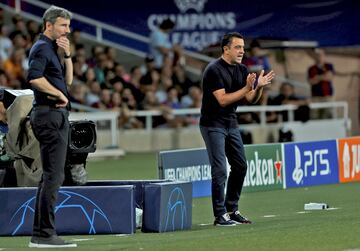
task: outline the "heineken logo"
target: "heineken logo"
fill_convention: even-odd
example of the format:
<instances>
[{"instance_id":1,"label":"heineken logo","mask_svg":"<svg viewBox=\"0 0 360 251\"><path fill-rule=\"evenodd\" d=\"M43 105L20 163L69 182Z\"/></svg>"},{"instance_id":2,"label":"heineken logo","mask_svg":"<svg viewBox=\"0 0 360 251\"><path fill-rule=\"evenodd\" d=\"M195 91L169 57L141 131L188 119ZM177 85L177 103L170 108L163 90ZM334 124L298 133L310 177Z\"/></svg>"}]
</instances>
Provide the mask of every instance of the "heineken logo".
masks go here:
<instances>
[{"instance_id":1,"label":"heineken logo","mask_svg":"<svg viewBox=\"0 0 360 251\"><path fill-rule=\"evenodd\" d=\"M283 168L282 162L279 156L279 150L276 150L272 157L261 157L259 153L263 151L254 151L251 156L247 155L247 165L248 167L246 176L244 182L244 186L264 186L281 184L283 183L282 174L282 166Z\"/></svg>"}]
</instances>

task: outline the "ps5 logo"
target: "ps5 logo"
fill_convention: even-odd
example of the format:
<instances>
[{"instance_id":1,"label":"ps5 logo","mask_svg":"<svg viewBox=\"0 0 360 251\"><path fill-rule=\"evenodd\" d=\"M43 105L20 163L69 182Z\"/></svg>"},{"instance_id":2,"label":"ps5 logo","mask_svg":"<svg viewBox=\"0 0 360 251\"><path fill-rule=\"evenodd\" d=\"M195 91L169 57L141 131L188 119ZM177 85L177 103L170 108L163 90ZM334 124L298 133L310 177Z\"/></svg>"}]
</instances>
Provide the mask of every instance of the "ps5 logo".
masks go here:
<instances>
[{"instance_id":1,"label":"ps5 logo","mask_svg":"<svg viewBox=\"0 0 360 251\"><path fill-rule=\"evenodd\" d=\"M207 0L175 0L175 3L176 5L182 13L186 13L185 12L190 9L193 9L199 13L203 11L204 7L205 4Z\"/></svg>"},{"instance_id":2,"label":"ps5 logo","mask_svg":"<svg viewBox=\"0 0 360 251\"><path fill-rule=\"evenodd\" d=\"M312 176L317 176L318 173L322 176L330 174L330 166L329 161L326 157L328 154L328 149L317 149L313 151L309 150L304 151L302 156L299 148L295 145L295 167L293 171L292 176L293 180L299 185L303 180L306 176L307 178L309 174ZM304 159L304 167L302 165Z\"/></svg>"}]
</instances>

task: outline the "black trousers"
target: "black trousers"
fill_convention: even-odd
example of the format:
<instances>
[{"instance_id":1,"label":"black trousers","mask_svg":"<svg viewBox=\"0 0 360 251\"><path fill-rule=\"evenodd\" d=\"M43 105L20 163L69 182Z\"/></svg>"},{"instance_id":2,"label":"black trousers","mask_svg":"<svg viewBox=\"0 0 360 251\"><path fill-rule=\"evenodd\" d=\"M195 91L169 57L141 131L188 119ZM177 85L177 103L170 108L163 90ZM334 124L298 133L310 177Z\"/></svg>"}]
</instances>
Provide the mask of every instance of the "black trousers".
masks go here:
<instances>
[{"instance_id":1,"label":"black trousers","mask_svg":"<svg viewBox=\"0 0 360 251\"><path fill-rule=\"evenodd\" d=\"M220 216L227 212L233 212L238 210L238 203L241 193L245 176L246 176L247 166L244 148L239 128L222 128L206 127L200 126L200 130L205 143L211 167L212 183L212 198L213 212L215 217ZM230 165L230 171L229 176L227 179L227 160ZM226 194L225 196L225 187L227 181Z\"/></svg>"},{"instance_id":2,"label":"black trousers","mask_svg":"<svg viewBox=\"0 0 360 251\"><path fill-rule=\"evenodd\" d=\"M33 236L40 237L49 237L56 234L55 223L55 208L58 192L58 191L64 180L64 172L68 145L69 123L68 119L69 113L65 108L54 108L43 106L39 107L35 107L31 113L30 121L34 134L40 145L40 149L43 171L42 177L38 187L36 198L33 228Z\"/></svg>"}]
</instances>

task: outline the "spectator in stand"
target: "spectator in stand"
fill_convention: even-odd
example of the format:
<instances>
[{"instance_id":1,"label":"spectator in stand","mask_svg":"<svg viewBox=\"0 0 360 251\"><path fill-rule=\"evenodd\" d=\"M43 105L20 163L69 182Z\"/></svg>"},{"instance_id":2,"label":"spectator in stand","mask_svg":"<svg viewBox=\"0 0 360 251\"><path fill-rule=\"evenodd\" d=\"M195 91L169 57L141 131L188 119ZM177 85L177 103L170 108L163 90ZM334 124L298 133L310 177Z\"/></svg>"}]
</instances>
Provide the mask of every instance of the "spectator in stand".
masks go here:
<instances>
[{"instance_id":1,"label":"spectator in stand","mask_svg":"<svg viewBox=\"0 0 360 251\"><path fill-rule=\"evenodd\" d=\"M73 81L75 82L71 85L69 93L70 95L70 101L75 103L82 104L86 104L86 98L88 90L87 86L81 82L79 81Z\"/></svg>"},{"instance_id":2,"label":"spectator in stand","mask_svg":"<svg viewBox=\"0 0 360 251\"><path fill-rule=\"evenodd\" d=\"M97 81L102 85L105 84L105 71L107 67L107 63L108 63L106 54L102 52L99 52L96 56L96 65L94 69Z\"/></svg>"},{"instance_id":3,"label":"spectator in stand","mask_svg":"<svg viewBox=\"0 0 360 251\"><path fill-rule=\"evenodd\" d=\"M114 71L115 75L122 78L124 80L122 81L129 82L130 80L130 75L126 70L124 66L125 65L119 64L121 63L116 63L114 66Z\"/></svg>"},{"instance_id":4,"label":"spectator in stand","mask_svg":"<svg viewBox=\"0 0 360 251\"><path fill-rule=\"evenodd\" d=\"M106 88L101 90L99 106L100 107L96 107L105 110L110 109L112 108L111 99L111 97L112 93L110 89L106 89Z\"/></svg>"},{"instance_id":5,"label":"spectator in stand","mask_svg":"<svg viewBox=\"0 0 360 251\"><path fill-rule=\"evenodd\" d=\"M199 86L191 86L187 95L183 96L181 99L181 104L183 108L201 108L202 100L202 92ZM186 119L186 124L189 125L197 126L199 124L200 116L201 115L188 115Z\"/></svg>"},{"instance_id":6,"label":"spectator in stand","mask_svg":"<svg viewBox=\"0 0 360 251\"><path fill-rule=\"evenodd\" d=\"M113 68L107 68L107 66L104 70L105 77L105 81L101 84L102 88L107 88L111 89L113 88L111 82L111 80L115 78L115 74L113 70Z\"/></svg>"},{"instance_id":7,"label":"spectator in stand","mask_svg":"<svg viewBox=\"0 0 360 251\"><path fill-rule=\"evenodd\" d=\"M116 50L113 48L109 47L105 47L104 52L105 56L106 54L107 62L107 68L112 69L115 67L116 63Z\"/></svg>"},{"instance_id":8,"label":"spectator in stand","mask_svg":"<svg viewBox=\"0 0 360 251\"><path fill-rule=\"evenodd\" d=\"M333 101L333 79L335 71L333 64L326 62L326 57L324 49L315 49L314 54L315 64L308 68L308 79L311 86L312 102L329 102ZM328 109L314 109L312 116L316 119L332 118L331 111Z\"/></svg>"},{"instance_id":9,"label":"spectator in stand","mask_svg":"<svg viewBox=\"0 0 360 251\"><path fill-rule=\"evenodd\" d=\"M30 20L26 22L26 26L30 41L30 42L32 45L38 36L40 32L40 26L35 21L31 20Z\"/></svg>"},{"instance_id":10,"label":"spectator in stand","mask_svg":"<svg viewBox=\"0 0 360 251\"><path fill-rule=\"evenodd\" d=\"M280 90L280 94L273 99L270 103L270 104L277 105L284 105L291 104L299 107L294 111L294 119L297 120L305 122L309 120L310 110L308 104L309 104L309 100L305 98L301 97L295 95L295 89L293 85L287 82L285 82L281 85ZM281 112L282 117L282 121L288 121L288 113L288 111Z\"/></svg>"},{"instance_id":11,"label":"spectator in stand","mask_svg":"<svg viewBox=\"0 0 360 251\"><path fill-rule=\"evenodd\" d=\"M5 17L3 8L0 8L0 24L4 24L5 22Z\"/></svg>"},{"instance_id":12,"label":"spectator in stand","mask_svg":"<svg viewBox=\"0 0 360 251\"><path fill-rule=\"evenodd\" d=\"M87 71L88 67L88 66L86 62L86 52L84 47L82 44L78 44L76 47L75 52L73 58L74 76L75 77L80 80L82 79L85 72Z\"/></svg>"},{"instance_id":13,"label":"spectator in stand","mask_svg":"<svg viewBox=\"0 0 360 251\"><path fill-rule=\"evenodd\" d=\"M263 70L264 70L265 74L271 70L271 66L269 62L268 57L265 51L263 51L258 41L254 39L250 44L250 49L249 54L245 59L243 63L247 66L249 72L254 72L258 74Z\"/></svg>"},{"instance_id":14,"label":"spectator in stand","mask_svg":"<svg viewBox=\"0 0 360 251\"><path fill-rule=\"evenodd\" d=\"M167 93L167 98L164 104L172 109L178 109L182 108L178 96L178 92L176 88L172 86L168 88Z\"/></svg>"},{"instance_id":15,"label":"spectator in stand","mask_svg":"<svg viewBox=\"0 0 360 251\"><path fill-rule=\"evenodd\" d=\"M144 64L141 68L141 73L144 75L148 73L149 72L150 72L155 69L155 64L154 57L150 55L147 55L145 58L145 66Z\"/></svg>"},{"instance_id":16,"label":"spectator in stand","mask_svg":"<svg viewBox=\"0 0 360 251\"><path fill-rule=\"evenodd\" d=\"M9 34L9 38L12 39L16 36L15 35L19 34L19 33L23 35L24 36L26 41L29 42L30 42L30 38L29 38L27 29L26 24L22 17L19 15L17 14L13 16L12 20L14 27L13 31Z\"/></svg>"},{"instance_id":17,"label":"spectator in stand","mask_svg":"<svg viewBox=\"0 0 360 251\"><path fill-rule=\"evenodd\" d=\"M27 67L27 61L24 49L20 48L21 49L15 49L11 55L9 59L5 60L3 64L3 68L6 73L8 76L12 84L14 89L24 88L25 90L26 84L25 78Z\"/></svg>"},{"instance_id":18,"label":"spectator in stand","mask_svg":"<svg viewBox=\"0 0 360 251\"><path fill-rule=\"evenodd\" d=\"M270 89L269 87L265 86L263 89L263 94L260 100L260 104L264 106L269 105L274 105L273 99L274 98L269 95ZM277 112L273 111L268 111L270 112L266 112L266 122L269 123L273 123L278 122L279 119L278 116Z\"/></svg>"},{"instance_id":19,"label":"spectator in stand","mask_svg":"<svg viewBox=\"0 0 360 251\"><path fill-rule=\"evenodd\" d=\"M123 104L122 108L122 112L124 112L124 116L122 117L123 121L122 122L124 127L129 128L143 128L143 122L138 119L130 114L131 111L135 111L139 109L139 106L130 89L124 89L124 90L122 94L122 100Z\"/></svg>"},{"instance_id":20,"label":"spectator in stand","mask_svg":"<svg viewBox=\"0 0 360 251\"><path fill-rule=\"evenodd\" d=\"M132 129L133 128L143 128L143 125L141 121L131 115L131 110L128 105L128 104L124 102L119 92L114 92L112 95L111 99L112 105L112 110L120 112L118 119L118 124L120 128Z\"/></svg>"},{"instance_id":21,"label":"spectator in stand","mask_svg":"<svg viewBox=\"0 0 360 251\"><path fill-rule=\"evenodd\" d=\"M84 73L82 77L81 78L82 81L86 84L90 83L94 81L96 81L96 77L95 73L94 68L90 68L90 66Z\"/></svg>"},{"instance_id":22,"label":"spectator in stand","mask_svg":"<svg viewBox=\"0 0 360 251\"><path fill-rule=\"evenodd\" d=\"M9 79L5 72L1 69L0 70L0 87L4 88L8 88L12 89L13 87L13 85L12 87Z\"/></svg>"},{"instance_id":23,"label":"spectator in stand","mask_svg":"<svg viewBox=\"0 0 360 251\"><path fill-rule=\"evenodd\" d=\"M130 83L117 75L116 74L114 78L110 80L110 84L111 84L113 89L118 92L120 93L125 89L129 89L136 100L136 104L137 103L143 98L143 95L139 89L135 87L132 83Z\"/></svg>"},{"instance_id":24,"label":"spectator in stand","mask_svg":"<svg viewBox=\"0 0 360 251\"><path fill-rule=\"evenodd\" d=\"M98 58L99 54L104 53L104 47L100 45L96 45L92 47L91 52L91 56L92 57L88 58L87 63L89 66L90 67L95 68L97 64L98 60Z\"/></svg>"},{"instance_id":25,"label":"spectator in stand","mask_svg":"<svg viewBox=\"0 0 360 251\"><path fill-rule=\"evenodd\" d=\"M111 95L111 104L112 108L111 109L115 111L120 111L120 109L122 105L122 98L120 93L118 92L113 92Z\"/></svg>"},{"instance_id":26,"label":"spectator in stand","mask_svg":"<svg viewBox=\"0 0 360 251\"><path fill-rule=\"evenodd\" d=\"M153 123L152 127L168 127L168 123L169 125L173 121L174 117L171 112L171 109L159 103L156 96L154 91L148 91L145 93L145 97L142 103L142 109L145 110L157 110L162 112L162 116L154 116L153 119Z\"/></svg>"},{"instance_id":27,"label":"spectator in stand","mask_svg":"<svg viewBox=\"0 0 360 251\"><path fill-rule=\"evenodd\" d=\"M3 62L9 58L13 50L13 46L12 42L8 37L8 33L7 28L4 24L0 24L0 63Z\"/></svg>"},{"instance_id":28,"label":"spectator in stand","mask_svg":"<svg viewBox=\"0 0 360 251\"><path fill-rule=\"evenodd\" d=\"M126 88L125 88L122 93L122 100L128 105L129 109L133 110L137 110L138 109L138 105L135 98L130 89Z\"/></svg>"},{"instance_id":29,"label":"spectator in stand","mask_svg":"<svg viewBox=\"0 0 360 251\"><path fill-rule=\"evenodd\" d=\"M148 91L155 92L159 85L160 81L160 75L158 71L157 70L153 70L150 72L141 77L140 82L140 90L145 96Z\"/></svg>"},{"instance_id":30,"label":"spectator in stand","mask_svg":"<svg viewBox=\"0 0 360 251\"><path fill-rule=\"evenodd\" d=\"M120 79L122 78L115 76L117 77L115 77L109 81L111 85L114 92L116 92L120 94L124 90L123 79Z\"/></svg>"},{"instance_id":31,"label":"spectator in stand","mask_svg":"<svg viewBox=\"0 0 360 251\"><path fill-rule=\"evenodd\" d=\"M133 66L130 71L130 77L129 81L124 83L124 87L127 88L129 88L132 92L138 104L141 103L144 97L144 94L141 92L140 87L140 80L142 76L141 69L139 66Z\"/></svg>"},{"instance_id":32,"label":"spectator in stand","mask_svg":"<svg viewBox=\"0 0 360 251\"><path fill-rule=\"evenodd\" d=\"M156 88L156 94L157 98L160 103L164 103L166 101L167 97L167 90L172 87L173 87L173 84L171 76L172 76L172 66L166 65L165 64L162 68L162 70L160 76L160 80L159 84Z\"/></svg>"},{"instance_id":33,"label":"spectator in stand","mask_svg":"<svg viewBox=\"0 0 360 251\"><path fill-rule=\"evenodd\" d=\"M79 29L74 29L71 34L70 41L71 39L71 53L73 56L76 52L77 48L82 47L84 48L84 44L82 43L81 42L81 30Z\"/></svg>"},{"instance_id":34,"label":"spectator in stand","mask_svg":"<svg viewBox=\"0 0 360 251\"><path fill-rule=\"evenodd\" d=\"M28 49L28 44L26 38L26 36L20 32L15 33L11 39L13 44L14 49L18 49L22 48L26 50Z\"/></svg>"},{"instance_id":35,"label":"spectator in stand","mask_svg":"<svg viewBox=\"0 0 360 251\"><path fill-rule=\"evenodd\" d=\"M182 97L181 100L181 104L183 108L201 108L202 97L202 93L200 87L196 86L193 86L189 88L189 90L188 94Z\"/></svg>"},{"instance_id":36,"label":"spectator in stand","mask_svg":"<svg viewBox=\"0 0 360 251\"><path fill-rule=\"evenodd\" d=\"M189 88L195 85L199 86L199 84L194 83L186 74L184 67L180 65L177 65L173 67L173 74L172 76L173 84L178 90L181 97L188 94L189 90Z\"/></svg>"},{"instance_id":37,"label":"spectator in stand","mask_svg":"<svg viewBox=\"0 0 360 251\"><path fill-rule=\"evenodd\" d=\"M168 57L172 59L174 64L182 58L182 48L178 45L173 45L168 37L175 26L175 23L171 19L167 18L160 23L159 27L153 30L150 35L150 53L154 58L155 62L155 66L157 69L161 69L164 63L164 58ZM175 58L174 56L175 53Z\"/></svg>"},{"instance_id":38,"label":"spectator in stand","mask_svg":"<svg viewBox=\"0 0 360 251\"><path fill-rule=\"evenodd\" d=\"M133 66L130 71L130 81L129 81L135 88L140 89L140 80L142 76L141 68L138 66Z\"/></svg>"},{"instance_id":39,"label":"spectator in stand","mask_svg":"<svg viewBox=\"0 0 360 251\"><path fill-rule=\"evenodd\" d=\"M90 81L86 84L89 90L85 98L85 104L90 106L92 107L99 108L101 100L100 102L101 91L100 84L94 80L92 81Z\"/></svg>"}]
</instances>

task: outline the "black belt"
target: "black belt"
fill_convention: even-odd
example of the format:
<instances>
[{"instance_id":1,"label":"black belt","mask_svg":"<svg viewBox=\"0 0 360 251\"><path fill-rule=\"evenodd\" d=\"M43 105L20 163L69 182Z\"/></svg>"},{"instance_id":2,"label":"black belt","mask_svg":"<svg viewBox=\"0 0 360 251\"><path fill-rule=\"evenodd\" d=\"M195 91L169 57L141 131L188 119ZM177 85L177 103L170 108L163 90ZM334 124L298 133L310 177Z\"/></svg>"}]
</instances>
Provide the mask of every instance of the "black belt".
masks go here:
<instances>
[{"instance_id":1,"label":"black belt","mask_svg":"<svg viewBox=\"0 0 360 251\"><path fill-rule=\"evenodd\" d=\"M67 107L59 107L48 105L39 105L35 104L34 106L33 104L33 109L44 109L51 110L64 111L68 111Z\"/></svg>"}]
</instances>

